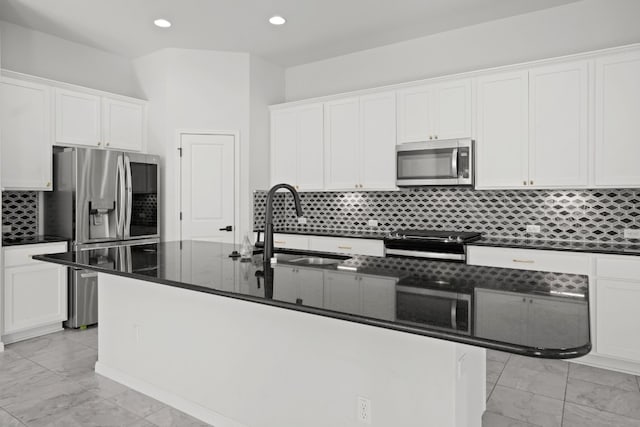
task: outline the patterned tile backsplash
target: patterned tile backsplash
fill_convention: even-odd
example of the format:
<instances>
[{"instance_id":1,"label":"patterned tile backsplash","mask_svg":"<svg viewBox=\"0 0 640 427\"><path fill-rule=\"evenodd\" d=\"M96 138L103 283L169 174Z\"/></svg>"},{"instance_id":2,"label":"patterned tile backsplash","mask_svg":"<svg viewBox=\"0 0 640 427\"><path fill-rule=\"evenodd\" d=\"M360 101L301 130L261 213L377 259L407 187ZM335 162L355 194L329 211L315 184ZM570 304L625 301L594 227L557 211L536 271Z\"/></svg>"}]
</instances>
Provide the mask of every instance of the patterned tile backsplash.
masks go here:
<instances>
[{"instance_id":1,"label":"patterned tile backsplash","mask_svg":"<svg viewBox=\"0 0 640 427\"><path fill-rule=\"evenodd\" d=\"M640 189L585 190L483 191L457 187L433 187L407 190L376 192L318 192L300 193L303 211L307 221L307 225L297 225L292 196L288 193L278 193L274 202L274 223L276 227L299 230L356 231L378 231L385 232L403 228L478 231L492 237L611 242L632 242L624 238L624 228L640 228ZM263 229L266 198L266 191L256 191L254 195L254 228ZM541 226L540 233L526 234L526 224ZM379 227L368 227L366 222L371 219L379 221Z\"/></svg>"},{"instance_id":2,"label":"patterned tile backsplash","mask_svg":"<svg viewBox=\"0 0 640 427\"><path fill-rule=\"evenodd\" d=\"M38 235L38 192L30 191L6 191L2 193L2 222L3 226L11 225L12 232L2 233L4 238L19 238Z\"/></svg>"}]
</instances>

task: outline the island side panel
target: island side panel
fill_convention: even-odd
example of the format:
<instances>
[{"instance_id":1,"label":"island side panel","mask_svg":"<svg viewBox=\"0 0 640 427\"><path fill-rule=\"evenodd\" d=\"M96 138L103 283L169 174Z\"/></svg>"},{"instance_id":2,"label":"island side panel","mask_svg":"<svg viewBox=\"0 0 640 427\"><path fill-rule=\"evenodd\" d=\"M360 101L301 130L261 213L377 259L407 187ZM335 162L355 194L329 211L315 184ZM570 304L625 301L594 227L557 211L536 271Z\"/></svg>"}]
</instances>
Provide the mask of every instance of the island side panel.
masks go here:
<instances>
[{"instance_id":1,"label":"island side panel","mask_svg":"<svg viewBox=\"0 0 640 427\"><path fill-rule=\"evenodd\" d=\"M356 419L358 395L371 400L372 425L480 427L485 404L484 349L426 337L199 292L100 273L99 302L99 360L96 366L98 372L219 427L228 426L277 427L303 425L307 427L344 426L361 426Z\"/></svg>"}]
</instances>

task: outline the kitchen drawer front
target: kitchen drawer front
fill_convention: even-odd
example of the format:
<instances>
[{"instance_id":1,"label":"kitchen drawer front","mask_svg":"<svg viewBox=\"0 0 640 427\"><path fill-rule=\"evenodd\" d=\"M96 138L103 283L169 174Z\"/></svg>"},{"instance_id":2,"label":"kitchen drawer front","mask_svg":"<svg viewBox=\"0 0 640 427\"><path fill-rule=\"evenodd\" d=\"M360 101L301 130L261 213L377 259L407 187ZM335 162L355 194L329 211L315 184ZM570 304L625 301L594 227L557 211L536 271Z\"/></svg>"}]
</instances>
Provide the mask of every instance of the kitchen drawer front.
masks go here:
<instances>
[{"instance_id":1,"label":"kitchen drawer front","mask_svg":"<svg viewBox=\"0 0 640 427\"><path fill-rule=\"evenodd\" d=\"M67 242L55 242L57 243L52 243L28 245L7 247L3 248L4 260L4 267L8 267L40 263L42 261L38 261L31 258L34 255L56 253L67 252Z\"/></svg>"},{"instance_id":2,"label":"kitchen drawer front","mask_svg":"<svg viewBox=\"0 0 640 427\"><path fill-rule=\"evenodd\" d=\"M599 277L607 277L626 280L632 280L640 282L640 257L628 256L598 256L596 260L596 275Z\"/></svg>"},{"instance_id":3,"label":"kitchen drawer front","mask_svg":"<svg viewBox=\"0 0 640 427\"><path fill-rule=\"evenodd\" d=\"M384 245L382 240L350 238L325 237L319 236L310 236L309 241L309 249L314 251L338 253L354 255L384 256Z\"/></svg>"},{"instance_id":4,"label":"kitchen drawer front","mask_svg":"<svg viewBox=\"0 0 640 427\"><path fill-rule=\"evenodd\" d=\"M582 254L559 251L554 251L489 247L467 246L467 263L471 265L476 265L527 270L542 271L588 275L590 272L590 258L588 254Z\"/></svg>"},{"instance_id":5,"label":"kitchen drawer front","mask_svg":"<svg viewBox=\"0 0 640 427\"><path fill-rule=\"evenodd\" d=\"M305 250L309 250L309 237L302 235L285 234L275 233L274 236L274 247L277 248L296 249Z\"/></svg>"}]
</instances>

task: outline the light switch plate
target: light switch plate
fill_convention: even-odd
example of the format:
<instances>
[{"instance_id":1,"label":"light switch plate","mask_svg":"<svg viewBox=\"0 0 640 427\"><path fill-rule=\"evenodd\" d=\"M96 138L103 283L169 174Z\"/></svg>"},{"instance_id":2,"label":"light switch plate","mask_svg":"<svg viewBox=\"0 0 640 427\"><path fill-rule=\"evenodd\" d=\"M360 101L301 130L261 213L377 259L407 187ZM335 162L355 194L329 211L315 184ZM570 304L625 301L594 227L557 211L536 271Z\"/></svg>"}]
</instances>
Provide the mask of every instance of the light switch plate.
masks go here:
<instances>
[{"instance_id":1,"label":"light switch plate","mask_svg":"<svg viewBox=\"0 0 640 427\"><path fill-rule=\"evenodd\" d=\"M10 233L12 230L12 226L10 225L3 225L2 228L2 232L5 233Z\"/></svg>"},{"instance_id":2,"label":"light switch plate","mask_svg":"<svg viewBox=\"0 0 640 427\"><path fill-rule=\"evenodd\" d=\"M624 232L624 238L629 239L640 239L640 229L625 229Z\"/></svg>"},{"instance_id":3,"label":"light switch plate","mask_svg":"<svg viewBox=\"0 0 640 427\"><path fill-rule=\"evenodd\" d=\"M368 220L368 226L373 227L378 227L379 223L378 224L378 220Z\"/></svg>"},{"instance_id":4,"label":"light switch plate","mask_svg":"<svg viewBox=\"0 0 640 427\"><path fill-rule=\"evenodd\" d=\"M306 217L298 217L297 222L298 220L298 224L304 225L307 224L307 220Z\"/></svg>"},{"instance_id":5,"label":"light switch plate","mask_svg":"<svg viewBox=\"0 0 640 427\"><path fill-rule=\"evenodd\" d=\"M540 233L541 227L538 225L526 225L526 232L529 233Z\"/></svg>"}]
</instances>

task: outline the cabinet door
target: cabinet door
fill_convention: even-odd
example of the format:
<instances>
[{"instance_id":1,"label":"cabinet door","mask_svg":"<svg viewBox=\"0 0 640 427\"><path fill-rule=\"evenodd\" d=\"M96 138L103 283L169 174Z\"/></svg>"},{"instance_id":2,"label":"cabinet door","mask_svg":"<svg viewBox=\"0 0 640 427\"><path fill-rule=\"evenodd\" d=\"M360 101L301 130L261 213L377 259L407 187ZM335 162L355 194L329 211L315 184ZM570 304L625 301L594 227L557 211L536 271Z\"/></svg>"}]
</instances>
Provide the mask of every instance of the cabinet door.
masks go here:
<instances>
[{"instance_id":1,"label":"cabinet door","mask_svg":"<svg viewBox=\"0 0 640 427\"><path fill-rule=\"evenodd\" d=\"M102 109L103 113L102 120L104 140L104 145L110 148L134 151L142 151L146 131L145 108L144 104L128 102L107 98L103 98Z\"/></svg>"},{"instance_id":2,"label":"cabinet door","mask_svg":"<svg viewBox=\"0 0 640 427\"><path fill-rule=\"evenodd\" d=\"M325 274L325 294L324 296L325 308L332 310L356 314L361 314L360 280L360 276L349 274L339 273L327 271Z\"/></svg>"},{"instance_id":3,"label":"cabinet door","mask_svg":"<svg viewBox=\"0 0 640 427\"><path fill-rule=\"evenodd\" d=\"M396 316L396 279L390 278L381 278L369 276L364 276L361 280L362 314L373 318L394 321Z\"/></svg>"},{"instance_id":4,"label":"cabinet door","mask_svg":"<svg viewBox=\"0 0 640 427\"><path fill-rule=\"evenodd\" d=\"M562 301L539 297L526 297L529 306L528 317L530 342L541 347L550 348L569 348L583 346L588 340L588 309L586 303L568 300Z\"/></svg>"},{"instance_id":5,"label":"cabinet door","mask_svg":"<svg viewBox=\"0 0 640 427\"><path fill-rule=\"evenodd\" d=\"M66 268L46 263L39 263L25 266L5 268L4 281L4 335L67 320L67 277Z\"/></svg>"},{"instance_id":6,"label":"cabinet door","mask_svg":"<svg viewBox=\"0 0 640 427\"><path fill-rule=\"evenodd\" d=\"M516 343L528 345L526 325L527 306L523 297L517 294L506 292L481 289L475 289L475 318L476 336L497 341Z\"/></svg>"},{"instance_id":7,"label":"cabinet door","mask_svg":"<svg viewBox=\"0 0 640 427\"><path fill-rule=\"evenodd\" d=\"M298 130L298 117L297 110L279 110L271 112L271 184L288 183L292 185L297 185L297 152Z\"/></svg>"},{"instance_id":8,"label":"cabinet door","mask_svg":"<svg viewBox=\"0 0 640 427\"><path fill-rule=\"evenodd\" d=\"M364 189L375 189L379 190L390 189L395 189L396 170L395 161L396 133L396 98L394 92L366 96L360 97L361 135L361 155L359 161L361 165L361 176L360 183Z\"/></svg>"},{"instance_id":9,"label":"cabinet door","mask_svg":"<svg viewBox=\"0 0 640 427\"><path fill-rule=\"evenodd\" d=\"M587 185L588 146L587 134L588 124L588 82L587 61L576 62L534 69L529 72L529 109L530 113L529 164L529 184L536 187L552 188L557 187L579 187Z\"/></svg>"},{"instance_id":10,"label":"cabinet door","mask_svg":"<svg viewBox=\"0 0 640 427\"><path fill-rule=\"evenodd\" d=\"M358 97L330 102L325 104L325 183L327 189L346 190L358 188L360 181L360 161L359 156L360 152L359 105Z\"/></svg>"},{"instance_id":11,"label":"cabinet door","mask_svg":"<svg viewBox=\"0 0 640 427\"><path fill-rule=\"evenodd\" d=\"M6 189L17 190L51 190L52 172L52 141L50 88L46 86L14 79L3 78L0 87L0 93L1 153L2 186Z\"/></svg>"},{"instance_id":12,"label":"cabinet door","mask_svg":"<svg viewBox=\"0 0 640 427\"><path fill-rule=\"evenodd\" d=\"M640 130L640 64L640 51L603 57L596 60L596 93L595 97L596 107L595 134L595 185L608 187L640 187L640 168L637 163L640 158L640 145L637 141Z\"/></svg>"},{"instance_id":13,"label":"cabinet door","mask_svg":"<svg viewBox=\"0 0 640 427\"><path fill-rule=\"evenodd\" d=\"M435 88L436 94L433 105L434 139L446 139L467 138L471 137L471 79L466 79L439 84Z\"/></svg>"},{"instance_id":14,"label":"cabinet door","mask_svg":"<svg viewBox=\"0 0 640 427\"><path fill-rule=\"evenodd\" d=\"M102 147L101 131L101 98L97 96L88 94L60 89L55 89L55 100L55 142L62 145L68 144Z\"/></svg>"},{"instance_id":15,"label":"cabinet door","mask_svg":"<svg viewBox=\"0 0 640 427\"><path fill-rule=\"evenodd\" d=\"M324 307L324 275L322 270L304 269L296 269L295 279L298 285L298 293L299 303L308 306L322 308Z\"/></svg>"},{"instance_id":16,"label":"cabinet door","mask_svg":"<svg viewBox=\"0 0 640 427\"><path fill-rule=\"evenodd\" d=\"M477 153L477 188L520 188L528 185L528 86L527 71L488 76L479 78L477 82L478 93L477 106L477 130L478 134L476 143Z\"/></svg>"},{"instance_id":17,"label":"cabinet door","mask_svg":"<svg viewBox=\"0 0 640 427\"><path fill-rule=\"evenodd\" d=\"M295 271L295 267L283 266L278 265L273 270L274 277L273 298L276 300L292 303L296 303L298 296L298 286L297 277Z\"/></svg>"},{"instance_id":18,"label":"cabinet door","mask_svg":"<svg viewBox=\"0 0 640 427\"><path fill-rule=\"evenodd\" d=\"M397 92L397 129L398 135L397 140L398 144L410 142L414 142L425 141L433 138L435 134L431 116L434 93L432 86L421 86L402 90Z\"/></svg>"},{"instance_id":19,"label":"cabinet door","mask_svg":"<svg viewBox=\"0 0 640 427\"><path fill-rule=\"evenodd\" d=\"M315 104L313 105L300 108L297 114L298 127L297 146L297 179L296 184L299 190L322 190L324 187L324 167L323 158L324 154L323 141L323 131L324 127L323 118L323 104Z\"/></svg>"},{"instance_id":20,"label":"cabinet door","mask_svg":"<svg viewBox=\"0 0 640 427\"><path fill-rule=\"evenodd\" d=\"M640 363L640 338L639 340L640 324L637 320L636 314L640 305L640 283L611 279L598 278L596 285L597 292L596 297L597 301L596 308L596 329L597 353Z\"/></svg>"}]
</instances>

